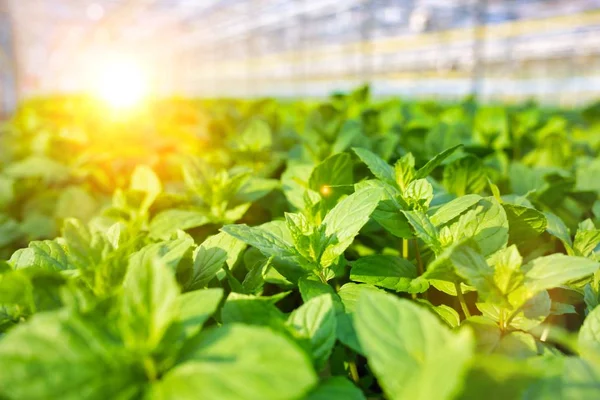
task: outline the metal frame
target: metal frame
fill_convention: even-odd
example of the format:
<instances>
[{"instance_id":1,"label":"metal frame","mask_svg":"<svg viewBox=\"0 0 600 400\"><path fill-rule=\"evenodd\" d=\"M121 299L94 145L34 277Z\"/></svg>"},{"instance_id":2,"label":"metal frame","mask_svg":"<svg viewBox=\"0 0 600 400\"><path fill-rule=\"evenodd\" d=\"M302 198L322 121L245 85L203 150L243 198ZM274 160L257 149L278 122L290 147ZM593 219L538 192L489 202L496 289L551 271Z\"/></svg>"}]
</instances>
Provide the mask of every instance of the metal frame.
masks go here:
<instances>
[{"instance_id":1,"label":"metal frame","mask_svg":"<svg viewBox=\"0 0 600 400\"><path fill-rule=\"evenodd\" d=\"M374 81L375 92L387 93L399 89L407 95L436 94L436 83L441 95L479 93L485 98L499 94L490 92L496 84L488 85L490 79L530 79L515 75L513 64L543 65L544 61L560 57L571 65L571 73L581 75L589 71L600 75L598 62L588 67L573 60L583 57L600 57L600 0L588 0L597 2L598 11L588 19L582 13L581 22L550 8L540 13L542 17L554 16L550 25L534 20L525 23L511 22L532 7L544 4L543 0L261 0L90 0L105 7L106 15L99 22L85 19L85 7L89 2L78 0L9 0L20 13L16 23L24 54L40 45L49 59L59 60L42 80L41 91L63 90L53 74L68 69L102 32L109 32L112 42L126 49L152 49L152 62L164 72L162 86L164 93L176 92L201 96L308 95L325 94L334 89L347 89L365 81ZM19 60L25 71L31 71L32 60L19 52ZM510 94L511 85L503 85L502 95ZM69 38L69 30L79 32Z\"/></svg>"}]
</instances>

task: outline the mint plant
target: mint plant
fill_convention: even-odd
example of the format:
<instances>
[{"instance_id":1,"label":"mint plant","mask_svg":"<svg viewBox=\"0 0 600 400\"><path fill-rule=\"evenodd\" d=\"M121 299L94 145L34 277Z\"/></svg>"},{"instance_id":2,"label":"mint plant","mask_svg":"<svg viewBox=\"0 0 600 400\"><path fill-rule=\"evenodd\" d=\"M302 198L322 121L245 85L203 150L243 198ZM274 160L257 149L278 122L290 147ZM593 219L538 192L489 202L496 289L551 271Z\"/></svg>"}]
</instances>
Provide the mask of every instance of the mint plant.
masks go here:
<instances>
[{"instance_id":1,"label":"mint plant","mask_svg":"<svg viewBox=\"0 0 600 400\"><path fill-rule=\"evenodd\" d=\"M470 98L452 103L373 98L367 86L348 94L339 93L322 100L165 100L151 105L134 118L114 122L98 114L94 99L72 98L27 101L0 133L0 352L0 399L177 399L260 400L471 399L597 399L600 392L600 234L598 104L571 110L550 109L536 105L483 105Z\"/></svg>"}]
</instances>

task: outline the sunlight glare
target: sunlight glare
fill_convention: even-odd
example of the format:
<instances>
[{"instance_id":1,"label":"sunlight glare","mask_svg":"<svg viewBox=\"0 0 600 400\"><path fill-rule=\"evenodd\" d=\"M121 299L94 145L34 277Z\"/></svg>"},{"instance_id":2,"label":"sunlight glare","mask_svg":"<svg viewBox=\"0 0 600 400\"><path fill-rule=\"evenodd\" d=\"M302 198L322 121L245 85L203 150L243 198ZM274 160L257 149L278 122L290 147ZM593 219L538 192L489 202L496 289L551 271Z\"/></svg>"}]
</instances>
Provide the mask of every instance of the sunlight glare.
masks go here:
<instances>
[{"instance_id":1,"label":"sunlight glare","mask_svg":"<svg viewBox=\"0 0 600 400\"><path fill-rule=\"evenodd\" d=\"M129 60L118 60L108 63L101 69L97 84L96 92L99 97L114 108L121 109L131 108L142 101L146 94L146 83L142 68L134 62Z\"/></svg>"}]
</instances>

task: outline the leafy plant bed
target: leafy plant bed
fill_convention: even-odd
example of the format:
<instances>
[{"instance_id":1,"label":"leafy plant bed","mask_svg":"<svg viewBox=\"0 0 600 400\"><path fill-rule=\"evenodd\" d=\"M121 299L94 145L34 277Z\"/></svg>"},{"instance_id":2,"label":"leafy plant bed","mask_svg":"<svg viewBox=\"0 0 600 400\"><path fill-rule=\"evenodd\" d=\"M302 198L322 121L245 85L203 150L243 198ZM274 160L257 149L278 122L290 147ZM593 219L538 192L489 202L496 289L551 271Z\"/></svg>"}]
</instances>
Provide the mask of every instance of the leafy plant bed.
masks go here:
<instances>
[{"instance_id":1,"label":"leafy plant bed","mask_svg":"<svg viewBox=\"0 0 600 400\"><path fill-rule=\"evenodd\" d=\"M531 104L516 106L483 106L468 99L456 104L370 99L367 87L349 93L318 102L168 100L151 104L129 115L110 115L91 99L71 97L32 101L24 104L0 135L0 250L5 261L0 261L0 399L341 399L600 399L600 223L599 180L600 115L597 104L581 110L549 110Z\"/></svg>"}]
</instances>

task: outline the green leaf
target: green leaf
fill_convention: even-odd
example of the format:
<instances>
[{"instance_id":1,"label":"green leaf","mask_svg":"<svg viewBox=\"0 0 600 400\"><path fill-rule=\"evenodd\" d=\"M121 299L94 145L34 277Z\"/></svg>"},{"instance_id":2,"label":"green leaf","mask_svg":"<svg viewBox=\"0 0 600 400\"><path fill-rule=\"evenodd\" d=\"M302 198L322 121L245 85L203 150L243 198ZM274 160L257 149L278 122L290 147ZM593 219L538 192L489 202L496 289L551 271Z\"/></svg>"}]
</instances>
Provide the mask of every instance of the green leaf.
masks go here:
<instances>
[{"instance_id":1,"label":"green leaf","mask_svg":"<svg viewBox=\"0 0 600 400\"><path fill-rule=\"evenodd\" d=\"M353 148L352 150L356 153L359 158L364 162L375 177L384 182L392 186L396 186L396 182L394 168L390 166L387 162L374 153L366 149L362 148Z\"/></svg>"},{"instance_id":2,"label":"green leaf","mask_svg":"<svg viewBox=\"0 0 600 400\"><path fill-rule=\"evenodd\" d=\"M415 178L416 172L414 167L415 163L415 159L412 153L408 153L398 160L394 166L395 178L396 184L403 193L408 186Z\"/></svg>"},{"instance_id":3,"label":"green leaf","mask_svg":"<svg viewBox=\"0 0 600 400\"><path fill-rule=\"evenodd\" d=\"M280 400L301 398L317 384L318 379L307 356L290 340L266 328L234 324L207 331L187 347L181 362L152 386L152 398L159 400L177 399L182 400L220 400L227 399L250 400L258 399L271 400Z\"/></svg>"},{"instance_id":4,"label":"green leaf","mask_svg":"<svg viewBox=\"0 0 600 400\"><path fill-rule=\"evenodd\" d=\"M6 215L0 213L0 247L4 247L21 238L25 233L22 228L18 221Z\"/></svg>"},{"instance_id":5,"label":"green leaf","mask_svg":"<svg viewBox=\"0 0 600 400\"><path fill-rule=\"evenodd\" d=\"M339 153L329 157L315 167L310 176L308 183L310 189L321 194L322 197L333 200L337 199L344 194L348 194L352 192L353 188L353 167L350 155L346 153Z\"/></svg>"},{"instance_id":6,"label":"green leaf","mask_svg":"<svg viewBox=\"0 0 600 400\"><path fill-rule=\"evenodd\" d=\"M240 150L250 152L259 152L268 149L272 146L272 135L270 126L265 121L258 119L252 119L248 124L234 143Z\"/></svg>"},{"instance_id":7,"label":"green leaf","mask_svg":"<svg viewBox=\"0 0 600 400\"><path fill-rule=\"evenodd\" d=\"M306 302L316 297L320 296L324 294L330 294L335 297L337 297L337 294L333 288L329 285L316 280L312 280L305 278L301 278L298 282L298 287L303 301Z\"/></svg>"},{"instance_id":8,"label":"green leaf","mask_svg":"<svg viewBox=\"0 0 600 400\"><path fill-rule=\"evenodd\" d=\"M434 252L438 252L441 248L438 231L429 218L425 213L418 211L403 211L403 213L410 224L413 228L417 237L424 241Z\"/></svg>"},{"instance_id":9,"label":"green leaf","mask_svg":"<svg viewBox=\"0 0 600 400\"><path fill-rule=\"evenodd\" d=\"M226 324L241 323L251 325L270 326L277 330L285 330L285 326L286 316L267 298L240 294L238 293L231 293L223 307L221 313L222 322Z\"/></svg>"},{"instance_id":10,"label":"green leaf","mask_svg":"<svg viewBox=\"0 0 600 400\"><path fill-rule=\"evenodd\" d=\"M469 156L457 160L450 164L444 169L443 178L443 183L448 192L461 196L472 193L479 193L483 191L487 185L487 178L484 165L477 157Z\"/></svg>"},{"instance_id":11,"label":"green leaf","mask_svg":"<svg viewBox=\"0 0 600 400\"><path fill-rule=\"evenodd\" d=\"M548 212L544 212L547 222L547 227L546 229L549 233L558 238L563 242L568 251L571 250L572 242L570 234L569 229L565 224L559 217L552 213Z\"/></svg>"},{"instance_id":12,"label":"green leaf","mask_svg":"<svg viewBox=\"0 0 600 400\"><path fill-rule=\"evenodd\" d=\"M494 271L487 263L484 257L467 245L462 245L454 248L450 256L450 260L453 264L457 273L464 278L465 278L468 284L476 288L480 297L487 301L495 303L504 304L507 302L501 289L497 286L494 275Z\"/></svg>"},{"instance_id":13,"label":"green leaf","mask_svg":"<svg viewBox=\"0 0 600 400\"><path fill-rule=\"evenodd\" d=\"M384 392L389 399L451 399L459 388L474 349L472 337L468 331L462 331L457 334L453 333L431 313L407 300L397 298L388 294L364 292L359 300L357 310L355 323L361 345L365 352L368 362Z\"/></svg>"},{"instance_id":14,"label":"green leaf","mask_svg":"<svg viewBox=\"0 0 600 400\"><path fill-rule=\"evenodd\" d=\"M304 400L367 400L362 392L362 391L346 378L338 376L334 376L322 382L312 391L306 396Z\"/></svg>"},{"instance_id":15,"label":"green leaf","mask_svg":"<svg viewBox=\"0 0 600 400\"><path fill-rule=\"evenodd\" d=\"M309 300L292 312L288 319L288 324L298 332L300 336L310 340L312 357L318 370L322 369L329 357L336 341L336 330L337 328L336 315L331 294L324 294Z\"/></svg>"},{"instance_id":16,"label":"green leaf","mask_svg":"<svg viewBox=\"0 0 600 400\"><path fill-rule=\"evenodd\" d=\"M600 307L596 307L586 317L578 335L578 344L580 353L583 357L600 365Z\"/></svg>"},{"instance_id":17,"label":"green leaf","mask_svg":"<svg viewBox=\"0 0 600 400\"><path fill-rule=\"evenodd\" d=\"M381 191L374 189L364 189L356 192L340 201L325 217L322 223L325 228L325 235L328 241L327 246L320 261L323 268L330 266L350 245L360 230L368 221L371 214L377 206L381 197Z\"/></svg>"},{"instance_id":18,"label":"green leaf","mask_svg":"<svg viewBox=\"0 0 600 400\"><path fill-rule=\"evenodd\" d=\"M256 248L267 257L274 257L276 262L274 264L278 271L288 279L295 281L306 274L306 270L315 267L307 260L295 249L293 239L285 221L272 221L256 227L249 227L245 224L231 225L224 226L221 230L238 239Z\"/></svg>"},{"instance_id":19,"label":"green leaf","mask_svg":"<svg viewBox=\"0 0 600 400\"><path fill-rule=\"evenodd\" d=\"M539 236L547 229L547 220L543 213L535 209L511 204L503 204L502 206L505 210L508 221L509 231L509 238L510 242L519 245L526 243Z\"/></svg>"},{"instance_id":20,"label":"green leaf","mask_svg":"<svg viewBox=\"0 0 600 400\"><path fill-rule=\"evenodd\" d=\"M74 268L69 261L68 255L64 248L56 241L45 240L47 241L36 241L30 242L28 248L20 250L14 253L9 262L14 269L19 269L35 267L51 271L62 271Z\"/></svg>"},{"instance_id":21,"label":"green leaf","mask_svg":"<svg viewBox=\"0 0 600 400\"><path fill-rule=\"evenodd\" d=\"M261 199L280 186L280 181L273 179L267 179L255 177L252 177L241 187L235 197L236 203L244 203L226 212L226 217L234 221L240 219L246 211L249 206L249 203L253 203ZM236 213L242 214L238 216L235 216Z\"/></svg>"},{"instance_id":22,"label":"green leaf","mask_svg":"<svg viewBox=\"0 0 600 400\"><path fill-rule=\"evenodd\" d=\"M486 257L505 247L508 241L508 230L509 228L506 213L500 204L492 196L481 200L475 209L463 214L456 223L449 227L455 236L455 241L459 241L465 239L472 239L478 246L482 254Z\"/></svg>"},{"instance_id":23,"label":"green leaf","mask_svg":"<svg viewBox=\"0 0 600 400\"><path fill-rule=\"evenodd\" d=\"M538 379L529 386L526 393L529 398L542 399L550 399L554 398L567 399L587 399L592 400L596 399L600 389L600 375L596 367L589 364L586 360L576 357L558 357L535 357L532 361L536 361L541 365L536 367L544 370L544 379Z\"/></svg>"},{"instance_id":24,"label":"green leaf","mask_svg":"<svg viewBox=\"0 0 600 400\"><path fill-rule=\"evenodd\" d=\"M519 359L527 359L536 356L538 352L535 339L529 333L516 331L503 335L494 350L495 354L502 354Z\"/></svg>"},{"instance_id":25,"label":"green leaf","mask_svg":"<svg viewBox=\"0 0 600 400\"><path fill-rule=\"evenodd\" d=\"M430 218L433 224L438 227L449 222L479 202L482 198L481 196L474 194L469 194L455 199L445 204L436 211Z\"/></svg>"},{"instance_id":26,"label":"green leaf","mask_svg":"<svg viewBox=\"0 0 600 400\"><path fill-rule=\"evenodd\" d=\"M317 203L320 199L320 195L316 192L309 189L307 183L313 168L313 164L297 164L289 164L287 168L283 173L281 177L282 189L289 203L297 209L304 210L308 205L306 201L305 202L307 196L311 203Z\"/></svg>"},{"instance_id":27,"label":"green leaf","mask_svg":"<svg viewBox=\"0 0 600 400\"><path fill-rule=\"evenodd\" d=\"M186 289L192 290L206 286L223 267L227 263L232 269L240 254L245 248L244 242L224 232L208 237L194 252L194 260L192 276L188 285L186 285Z\"/></svg>"},{"instance_id":28,"label":"green leaf","mask_svg":"<svg viewBox=\"0 0 600 400\"><path fill-rule=\"evenodd\" d=\"M415 178L418 179L422 179L427 177L433 172L435 168L439 166L451 155L460 147L463 145L461 144L452 147L447 149L438 154L427 162L422 168L417 171Z\"/></svg>"},{"instance_id":29,"label":"green leaf","mask_svg":"<svg viewBox=\"0 0 600 400\"><path fill-rule=\"evenodd\" d=\"M433 188L427 180L423 179L418 179L411 182L407 187L403 195L403 196L407 203L415 209L424 211L428 209L430 203L433 198Z\"/></svg>"},{"instance_id":30,"label":"green leaf","mask_svg":"<svg viewBox=\"0 0 600 400\"><path fill-rule=\"evenodd\" d=\"M361 294L367 291L381 291L381 290L371 285L366 284L346 283L339 290L337 294L341 300L344 308L344 313L338 314L338 319L337 334L338 340L359 354L364 354L357 337L354 322L354 316L356 309L356 305Z\"/></svg>"},{"instance_id":31,"label":"green leaf","mask_svg":"<svg viewBox=\"0 0 600 400\"><path fill-rule=\"evenodd\" d=\"M600 243L600 230L596 229L591 230L578 230L576 233L573 245L573 248L576 254L577 255L585 257L589 256L597 248Z\"/></svg>"},{"instance_id":32,"label":"green leaf","mask_svg":"<svg viewBox=\"0 0 600 400\"><path fill-rule=\"evenodd\" d=\"M548 256L538 258L524 266L525 271L525 278L524 285L528 292L527 297L531 297L536 294L544 290L554 288L572 281L580 279L593 274L600 267L599 263L589 259L581 257L568 256L561 254L553 254Z\"/></svg>"},{"instance_id":33,"label":"green leaf","mask_svg":"<svg viewBox=\"0 0 600 400\"><path fill-rule=\"evenodd\" d=\"M431 285L442 291L456 296L456 289L446 288L444 282L460 283L465 279L458 274L454 265L451 261L451 255L456 247L460 246L460 242L445 249L428 265L426 270L422 277L423 278L429 280Z\"/></svg>"},{"instance_id":34,"label":"green leaf","mask_svg":"<svg viewBox=\"0 0 600 400\"><path fill-rule=\"evenodd\" d=\"M391 255L372 255L363 257L352 263L350 279L357 282L366 283L392 290L400 292L417 293L421 293L428 289L427 281L416 282L417 270L415 266L407 260Z\"/></svg>"},{"instance_id":35,"label":"green leaf","mask_svg":"<svg viewBox=\"0 0 600 400\"><path fill-rule=\"evenodd\" d=\"M6 206L13 200L14 196L14 186L15 180L4 176L0 175L0 209L6 209Z\"/></svg>"},{"instance_id":36,"label":"green leaf","mask_svg":"<svg viewBox=\"0 0 600 400\"><path fill-rule=\"evenodd\" d=\"M176 306L179 289L172 271L167 268L165 264L156 259L138 263L131 263L129 267L123 283L123 294L121 308L120 330L127 345L133 348L141 348L147 350L153 350L161 340L167 329L175 317L173 310Z\"/></svg>"},{"instance_id":37,"label":"green leaf","mask_svg":"<svg viewBox=\"0 0 600 400\"><path fill-rule=\"evenodd\" d=\"M272 221L257 227L250 227L244 224L232 225L226 225L220 230L256 248L267 256L273 256L285 259L299 256L293 246L293 241L289 230L284 221Z\"/></svg>"},{"instance_id":38,"label":"green leaf","mask_svg":"<svg viewBox=\"0 0 600 400\"><path fill-rule=\"evenodd\" d=\"M85 221L89 221L97 214L99 206L98 201L86 190L77 186L72 186L63 190L58 198L54 212L54 217L61 219L72 217Z\"/></svg>"},{"instance_id":39,"label":"green leaf","mask_svg":"<svg viewBox=\"0 0 600 400\"><path fill-rule=\"evenodd\" d=\"M199 332L202 326L206 321L217 309L223 296L223 289L219 288L214 288L210 289L206 289L185 293L178 296L175 302L175 306L174 313L176 313L175 323L179 324L188 338ZM178 314L175 310L179 310Z\"/></svg>"},{"instance_id":40,"label":"green leaf","mask_svg":"<svg viewBox=\"0 0 600 400\"><path fill-rule=\"evenodd\" d=\"M149 166L144 165L140 165L135 168L131 178L130 188L133 190L144 192L146 195L142 203L141 208L143 211L147 211L162 191L162 186L159 178Z\"/></svg>"},{"instance_id":41,"label":"green leaf","mask_svg":"<svg viewBox=\"0 0 600 400\"><path fill-rule=\"evenodd\" d=\"M251 294L258 295L262 294L268 273L272 270L272 265L273 257L265 258L261 262L257 263L252 266L242 282L243 293L247 294Z\"/></svg>"},{"instance_id":42,"label":"green leaf","mask_svg":"<svg viewBox=\"0 0 600 400\"><path fill-rule=\"evenodd\" d=\"M489 263L494 267L494 280L498 288L505 294L511 293L515 290L522 284L524 277L521 267L523 260L515 245L511 245L510 247L497 252L489 259Z\"/></svg>"},{"instance_id":43,"label":"green leaf","mask_svg":"<svg viewBox=\"0 0 600 400\"><path fill-rule=\"evenodd\" d=\"M50 184L63 182L69 178L70 172L68 167L52 159L42 156L32 155L27 158L11 164L5 168L4 173L8 177L21 179L34 178L42 178L46 184Z\"/></svg>"},{"instance_id":44,"label":"green leaf","mask_svg":"<svg viewBox=\"0 0 600 400\"><path fill-rule=\"evenodd\" d=\"M114 399L126 399L138 396L141 386L145 379L141 366L136 364L133 358L114 337L110 335L106 328L63 310L58 312L44 313L34 316L29 322L21 324L0 339L0 363L2 370L0 377L0 393L12 399L57 399L78 400L82 398L102 400L109 398Z\"/></svg>"},{"instance_id":45,"label":"green leaf","mask_svg":"<svg viewBox=\"0 0 600 400\"><path fill-rule=\"evenodd\" d=\"M454 328L458 327L460 324L460 317L457 311L450 307L446 305L442 304L438 306L435 306L427 300L421 299L417 299L418 302L425 305L439 316L441 320L445 322L449 327Z\"/></svg>"},{"instance_id":46,"label":"green leaf","mask_svg":"<svg viewBox=\"0 0 600 400\"><path fill-rule=\"evenodd\" d=\"M170 239L173 234L178 230L185 230L202 226L207 224L211 221L207 216L202 213L197 211L177 209L170 209L162 212L156 215L152 220L149 227L150 233L150 237L165 240Z\"/></svg>"},{"instance_id":47,"label":"green leaf","mask_svg":"<svg viewBox=\"0 0 600 400\"><path fill-rule=\"evenodd\" d=\"M183 237L183 238L146 245L141 249L134 253L129 258L129 262L132 264L140 264L148 262L152 262L153 259L158 259L168 267L171 271L176 272L179 265L187 256L190 259L194 242L191 237Z\"/></svg>"},{"instance_id":48,"label":"green leaf","mask_svg":"<svg viewBox=\"0 0 600 400\"><path fill-rule=\"evenodd\" d=\"M509 326L513 328L528 331L543 323L546 318L550 315L552 303L547 291L542 291L527 300L524 304L519 301L511 299L514 304L512 308L503 308L495 304L487 303L477 303L476 306L485 316L499 323L506 323L508 317L514 312L516 313L510 322ZM520 306L520 310L515 308Z\"/></svg>"},{"instance_id":49,"label":"green leaf","mask_svg":"<svg viewBox=\"0 0 600 400\"><path fill-rule=\"evenodd\" d=\"M409 238L413 237L412 229L402 211L408 207L402 199L399 190L392 186L383 182L376 180L363 181L356 185L358 191L367 188L380 188L383 194L378 206L372 214L373 219L389 232L395 236L403 238Z\"/></svg>"}]
</instances>

